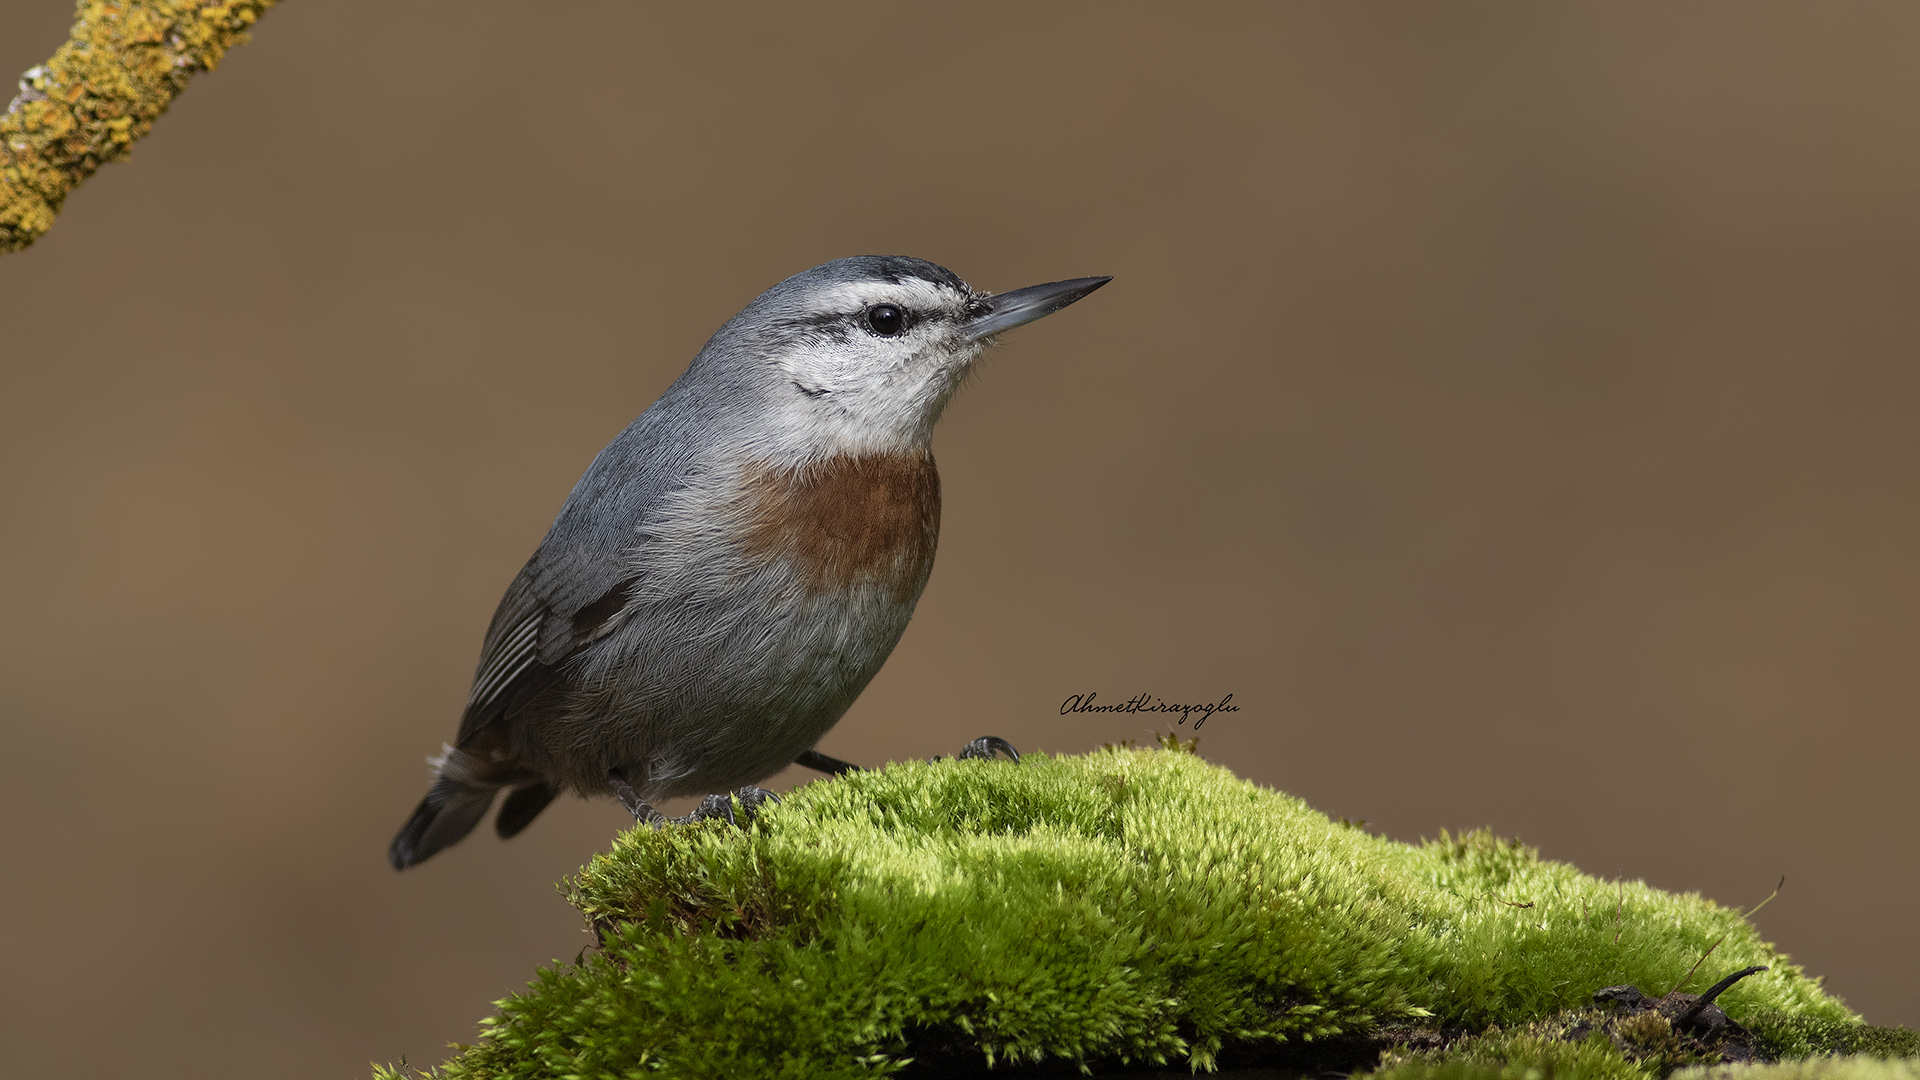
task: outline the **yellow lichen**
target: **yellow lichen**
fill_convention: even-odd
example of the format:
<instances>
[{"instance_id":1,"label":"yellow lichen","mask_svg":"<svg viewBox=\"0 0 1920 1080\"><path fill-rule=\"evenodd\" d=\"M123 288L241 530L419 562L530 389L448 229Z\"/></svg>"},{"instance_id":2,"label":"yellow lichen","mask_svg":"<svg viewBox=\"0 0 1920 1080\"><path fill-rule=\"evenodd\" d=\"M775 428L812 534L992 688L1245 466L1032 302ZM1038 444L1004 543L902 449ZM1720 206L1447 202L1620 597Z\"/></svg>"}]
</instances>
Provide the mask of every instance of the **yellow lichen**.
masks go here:
<instances>
[{"instance_id":1,"label":"yellow lichen","mask_svg":"<svg viewBox=\"0 0 1920 1080\"><path fill-rule=\"evenodd\" d=\"M70 38L45 64L29 69L20 79L20 91L0 118L0 253L23 250L49 229L66 196L104 163L125 157L196 73L213 70L231 47L247 41L247 31L276 0L80 0Z\"/></svg>"}]
</instances>

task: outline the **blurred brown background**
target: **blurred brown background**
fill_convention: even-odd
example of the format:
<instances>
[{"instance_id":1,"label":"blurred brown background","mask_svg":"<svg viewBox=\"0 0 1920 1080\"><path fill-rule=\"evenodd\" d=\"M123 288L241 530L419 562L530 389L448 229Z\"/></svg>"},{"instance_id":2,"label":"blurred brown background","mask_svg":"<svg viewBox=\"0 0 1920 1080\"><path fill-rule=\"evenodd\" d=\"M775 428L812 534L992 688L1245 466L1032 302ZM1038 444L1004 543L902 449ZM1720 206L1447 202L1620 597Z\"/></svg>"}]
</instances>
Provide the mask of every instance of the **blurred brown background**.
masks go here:
<instances>
[{"instance_id":1,"label":"blurred brown background","mask_svg":"<svg viewBox=\"0 0 1920 1080\"><path fill-rule=\"evenodd\" d=\"M510 845L484 834L402 876L383 851L428 782L422 759L452 733L490 610L594 452L664 388L723 319L786 274L848 253L911 252L995 290L1096 272L1117 281L1074 310L1012 335L949 412L937 438L948 498L938 568L907 639L823 749L865 763L950 751L981 732L1057 752L1149 735L1144 718L1059 715L1068 694L1236 700L1202 732L1208 758L1402 839L1486 824L1590 870L1750 905L1789 876L1762 929L1874 1022L1917 1024L1920 566L1920 137L1920 10L1908 4L1168 7L886 4L668 9L624 3L404 4L287 2L122 163L80 189L39 247L0 261L0 657L6 753L0 756L0 1050L12 1075L363 1077L368 1059L432 1061L544 961L573 958L586 940L553 887L625 823L617 805L563 802ZM62 0L6 0L0 70L17 74L60 43L71 14Z\"/></svg>"}]
</instances>

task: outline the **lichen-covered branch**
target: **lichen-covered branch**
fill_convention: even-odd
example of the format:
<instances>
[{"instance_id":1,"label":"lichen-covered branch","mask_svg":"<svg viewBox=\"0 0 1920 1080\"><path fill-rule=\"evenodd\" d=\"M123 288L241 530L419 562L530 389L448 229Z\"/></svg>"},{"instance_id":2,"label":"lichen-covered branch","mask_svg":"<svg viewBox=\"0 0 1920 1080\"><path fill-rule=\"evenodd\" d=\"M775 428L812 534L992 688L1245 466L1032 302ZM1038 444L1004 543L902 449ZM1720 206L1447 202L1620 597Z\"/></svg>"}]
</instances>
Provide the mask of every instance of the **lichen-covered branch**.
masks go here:
<instances>
[{"instance_id":1,"label":"lichen-covered branch","mask_svg":"<svg viewBox=\"0 0 1920 1080\"><path fill-rule=\"evenodd\" d=\"M125 157L196 73L213 70L231 47L246 42L248 30L276 0L80 0L70 38L45 64L29 69L20 80L20 91L0 118L0 253L23 250L49 229L66 196L101 165Z\"/></svg>"}]
</instances>

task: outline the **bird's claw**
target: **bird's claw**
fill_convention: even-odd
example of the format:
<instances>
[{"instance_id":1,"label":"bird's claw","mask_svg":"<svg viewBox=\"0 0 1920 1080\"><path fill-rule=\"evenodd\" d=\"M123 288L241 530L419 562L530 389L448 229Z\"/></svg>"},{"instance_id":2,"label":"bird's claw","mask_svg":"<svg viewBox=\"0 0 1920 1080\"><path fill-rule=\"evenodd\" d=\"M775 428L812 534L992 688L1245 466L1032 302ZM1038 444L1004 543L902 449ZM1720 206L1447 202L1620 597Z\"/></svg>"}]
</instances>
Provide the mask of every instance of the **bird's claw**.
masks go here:
<instances>
[{"instance_id":1,"label":"bird's claw","mask_svg":"<svg viewBox=\"0 0 1920 1080\"><path fill-rule=\"evenodd\" d=\"M705 796L694 810L685 816L668 820L676 824L686 824L719 818L735 826L743 826L755 818L761 806L769 802L777 804L782 801L778 795L768 790L750 785L741 788L730 795L712 794ZM737 815L734 806L735 799L740 803Z\"/></svg>"},{"instance_id":2,"label":"bird's claw","mask_svg":"<svg viewBox=\"0 0 1920 1080\"><path fill-rule=\"evenodd\" d=\"M1010 742L997 736L984 736L967 743L956 756L958 760L991 760L995 758L996 753L1003 754L1015 764L1020 763L1020 754Z\"/></svg>"}]
</instances>

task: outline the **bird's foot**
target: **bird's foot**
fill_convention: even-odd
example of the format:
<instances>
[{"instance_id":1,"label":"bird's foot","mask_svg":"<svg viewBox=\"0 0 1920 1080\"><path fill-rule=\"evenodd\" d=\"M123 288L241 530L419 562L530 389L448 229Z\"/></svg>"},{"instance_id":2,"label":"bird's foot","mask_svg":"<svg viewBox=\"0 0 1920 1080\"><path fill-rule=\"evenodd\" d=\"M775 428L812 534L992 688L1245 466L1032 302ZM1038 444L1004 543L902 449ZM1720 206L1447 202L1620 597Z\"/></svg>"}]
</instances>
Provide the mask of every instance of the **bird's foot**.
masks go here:
<instances>
[{"instance_id":1,"label":"bird's foot","mask_svg":"<svg viewBox=\"0 0 1920 1080\"><path fill-rule=\"evenodd\" d=\"M608 781L613 791L622 804L633 816L636 822L646 822L657 826L667 821L666 817L644 801L619 769L613 769L608 772Z\"/></svg>"},{"instance_id":2,"label":"bird's foot","mask_svg":"<svg viewBox=\"0 0 1920 1080\"><path fill-rule=\"evenodd\" d=\"M687 824L719 817L734 825L743 826L755 818L761 806L768 802L778 803L782 800L773 792L751 785L739 789L730 795L713 794L705 796L697 807L689 814L676 818L668 818L642 799L619 768L608 772L608 783L625 808L632 814L636 822L650 824L657 828L670 824ZM733 804L736 799L741 807L737 815Z\"/></svg>"},{"instance_id":3,"label":"bird's foot","mask_svg":"<svg viewBox=\"0 0 1920 1080\"><path fill-rule=\"evenodd\" d=\"M742 827L754 819L762 805L769 802L777 804L782 801L774 792L750 785L741 788L729 795L713 794L705 796L694 810L683 817L664 820L677 824L686 824L718 818L726 820L730 824ZM734 804L737 799L739 809L737 815Z\"/></svg>"},{"instance_id":4,"label":"bird's foot","mask_svg":"<svg viewBox=\"0 0 1920 1080\"><path fill-rule=\"evenodd\" d=\"M1020 753L1005 739L994 736L984 736L966 744L956 756L957 760L967 760L978 759L991 760L995 758L996 753L1003 754L1015 764L1020 764ZM936 757L928 760L935 761L942 760Z\"/></svg>"}]
</instances>

